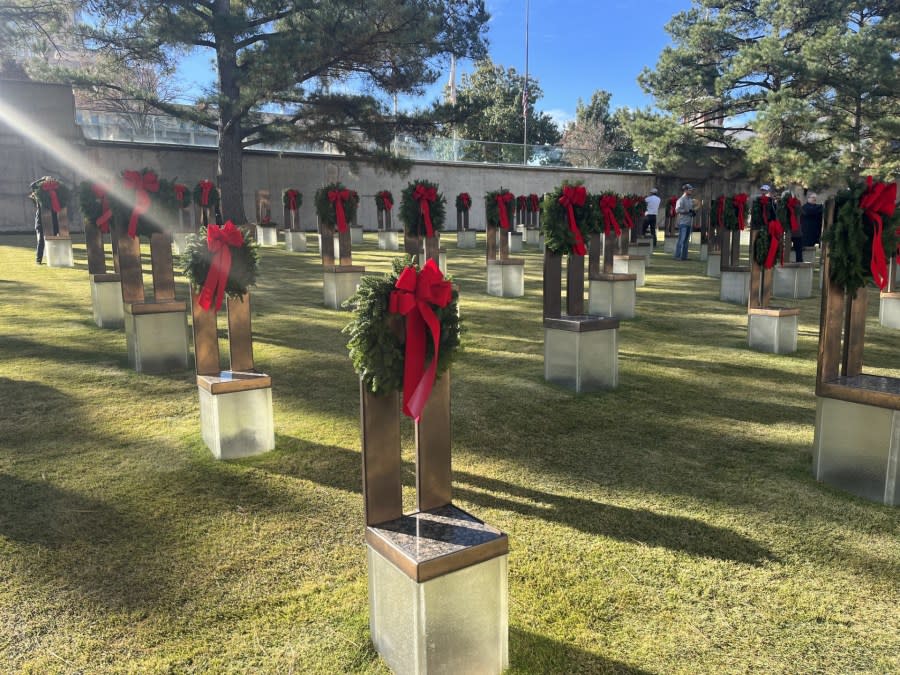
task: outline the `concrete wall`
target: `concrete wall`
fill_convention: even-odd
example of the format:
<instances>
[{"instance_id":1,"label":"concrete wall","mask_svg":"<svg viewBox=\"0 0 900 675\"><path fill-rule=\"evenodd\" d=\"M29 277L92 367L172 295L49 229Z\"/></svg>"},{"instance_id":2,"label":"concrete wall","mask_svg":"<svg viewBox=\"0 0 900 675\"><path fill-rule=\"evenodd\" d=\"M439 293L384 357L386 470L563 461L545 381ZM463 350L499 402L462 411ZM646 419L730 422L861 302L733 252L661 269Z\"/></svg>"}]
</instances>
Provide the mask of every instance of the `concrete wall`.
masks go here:
<instances>
[{"instance_id":1,"label":"concrete wall","mask_svg":"<svg viewBox=\"0 0 900 675\"><path fill-rule=\"evenodd\" d=\"M42 175L53 174L72 187L82 180L110 180L124 169L152 168L164 177L191 185L204 178L214 179L216 171L215 149L178 146L89 141L84 138L74 121L74 100L70 87L40 83L0 80L0 147L5 167L0 177L0 232L30 231L34 210L27 196L29 182ZM338 157L310 154L281 154L248 150L244 156L244 199L247 217L252 220L255 212L254 192L258 189L271 190L273 220L281 220L280 202L282 189L295 186L304 194L300 221L309 226L314 223L313 194L321 185L338 180L361 194L358 222L365 227L375 229L374 195L384 189L390 190L399 201L401 191L413 177L437 182L448 203L448 226L452 226L455 194L466 191L474 198L470 225L480 229L484 228L484 193L503 186L517 194L546 193L564 180L584 182L590 192L610 191L644 194L658 182L652 173L463 163L416 162L408 176L394 175L363 165L353 172L348 162ZM666 195L682 181L675 177L659 177L661 197ZM25 124L10 124L9 111L21 112ZM70 219L76 231L81 221L76 209L70 209ZM703 183L692 177L701 195L705 192Z\"/></svg>"}]
</instances>

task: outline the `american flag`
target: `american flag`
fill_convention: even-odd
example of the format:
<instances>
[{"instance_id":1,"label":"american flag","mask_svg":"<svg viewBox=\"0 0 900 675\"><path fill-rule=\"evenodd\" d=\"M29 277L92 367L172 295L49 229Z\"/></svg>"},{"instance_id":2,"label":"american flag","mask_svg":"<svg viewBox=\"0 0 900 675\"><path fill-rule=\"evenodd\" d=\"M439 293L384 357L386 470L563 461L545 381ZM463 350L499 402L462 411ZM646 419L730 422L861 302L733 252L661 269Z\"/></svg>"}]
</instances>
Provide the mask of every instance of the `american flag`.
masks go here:
<instances>
[{"instance_id":1,"label":"american flag","mask_svg":"<svg viewBox=\"0 0 900 675\"><path fill-rule=\"evenodd\" d=\"M522 97L522 111L523 117L528 117L528 84L526 79L524 86Z\"/></svg>"}]
</instances>

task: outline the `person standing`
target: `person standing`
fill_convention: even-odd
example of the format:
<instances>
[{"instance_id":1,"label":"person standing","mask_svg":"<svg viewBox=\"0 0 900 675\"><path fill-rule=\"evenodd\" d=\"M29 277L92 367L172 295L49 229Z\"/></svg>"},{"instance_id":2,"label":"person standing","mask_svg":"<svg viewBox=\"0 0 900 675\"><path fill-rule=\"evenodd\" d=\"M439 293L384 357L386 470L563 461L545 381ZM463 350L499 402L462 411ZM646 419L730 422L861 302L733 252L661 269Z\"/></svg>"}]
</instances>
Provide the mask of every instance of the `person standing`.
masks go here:
<instances>
[{"instance_id":1,"label":"person standing","mask_svg":"<svg viewBox=\"0 0 900 675\"><path fill-rule=\"evenodd\" d=\"M692 230L693 219L695 215L694 202L692 197L694 188L691 184L687 183L682 186L683 193L676 203L676 213L678 228L678 237L675 248L674 259L679 260L687 260L690 241Z\"/></svg>"},{"instance_id":2,"label":"person standing","mask_svg":"<svg viewBox=\"0 0 900 675\"><path fill-rule=\"evenodd\" d=\"M658 188L652 188L649 195L645 198L646 208L642 227L643 235L646 236L649 230L652 237L652 245L654 250L657 245L657 217L659 206L661 201L658 196Z\"/></svg>"},{"instance_id":3,"label":"person standing","mask_svg":"<svg viewBox=\"0 0 900 675\"><path fill-rule=\"evenodd\" d=\"M36 259L36 264L42 264L45 246L45 238L42 224L41 213L41 205L37 190L39 190L41 181L39 180L34 182L30 185L31 191L29 196L34 203L35 209L34 227L36 238L36 249L35 253Z\"/></svg>"},{"instance_id":4,"label":"person standing","mask_svg":"<svg viewBox=\"0 0 900 675\"><path fill-rule=\"evenodd\" d=\"M824 210L822 205L817 203L817 194L810 191L807 195L807 201L801 209L801 221L802 243L803 247L812 247L820 243L823 221Z\"/></svg>"}]
</instances>

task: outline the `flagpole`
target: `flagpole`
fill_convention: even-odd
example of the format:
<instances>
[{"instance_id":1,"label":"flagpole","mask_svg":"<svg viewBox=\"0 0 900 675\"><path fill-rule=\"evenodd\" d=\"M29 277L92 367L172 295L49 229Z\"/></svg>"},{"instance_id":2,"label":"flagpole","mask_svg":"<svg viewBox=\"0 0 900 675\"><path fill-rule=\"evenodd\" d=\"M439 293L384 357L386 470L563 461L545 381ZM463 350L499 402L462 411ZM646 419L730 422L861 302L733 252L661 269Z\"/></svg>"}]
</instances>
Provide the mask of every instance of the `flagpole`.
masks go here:
<instances>
[{"instance_id":1,"label":"flagpole","mask_svg":"<svg viewBox=\"0 0 900 675\"><path fill-rule=\"evenodd\" d=\"M528 118L528 89L529 67L529 26L530 0L526 0L525 19L525 79L523 93L523 115L524 123L523 146L523 165L527 165L527 157L528 153L527 148Z\"/></svg>"}]
</instances>

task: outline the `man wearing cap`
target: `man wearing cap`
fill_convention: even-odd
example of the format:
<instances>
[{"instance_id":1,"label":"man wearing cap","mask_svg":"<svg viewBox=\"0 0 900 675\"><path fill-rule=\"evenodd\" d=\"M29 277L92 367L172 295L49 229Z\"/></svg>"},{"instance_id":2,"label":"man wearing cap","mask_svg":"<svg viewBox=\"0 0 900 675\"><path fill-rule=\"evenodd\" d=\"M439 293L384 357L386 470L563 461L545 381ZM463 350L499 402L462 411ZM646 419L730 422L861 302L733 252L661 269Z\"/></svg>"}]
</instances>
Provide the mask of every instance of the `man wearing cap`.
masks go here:
<instances>
[{"instance_id":1,"label":"man wearing cap","mask_svg":"<svg viewBox=\"0 0 900 675\"><path fill-rule=\"evenodd\" d=\"M649 195L645 198L646 208L642 228L643 235L646 236L649 230L652 236L652 241L654 250L657 245L657 227L656 222L658 210L661 201L658 195L658 188L652 188Z\"/></svg>"},{"instance_id":2,"label":"man wearing cap","mask_svg":"<svg viewBox=\"0 0 900 675\"><path fill-rule=\"evenodd\" d=\"M682 196L677 200L676 205L677 222L679 231L674 254L674 259L679 260L687 260L693 220L695 214L694 207L694 202L692 197L694 188L691 184L687 183L682 186L683 192Z\"/></svg>"}]
</instances>

